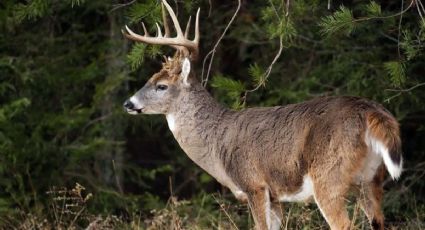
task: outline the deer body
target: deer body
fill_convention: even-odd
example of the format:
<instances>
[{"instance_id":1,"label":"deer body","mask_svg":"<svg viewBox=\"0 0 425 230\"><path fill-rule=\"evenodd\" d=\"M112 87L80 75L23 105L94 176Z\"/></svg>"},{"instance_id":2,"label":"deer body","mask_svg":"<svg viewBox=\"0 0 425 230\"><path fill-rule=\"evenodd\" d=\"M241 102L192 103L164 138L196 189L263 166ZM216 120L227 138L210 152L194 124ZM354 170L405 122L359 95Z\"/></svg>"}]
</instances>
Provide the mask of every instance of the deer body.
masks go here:
<instances>
[{"instance_id":1,"label":"deer body","mask_svg":"<svg viewBox=\"0 0 425 230\"><path fill-rule=\"evenodd\" d=\"M182 42L182 47L177 46L178 40L168 44L179 50L173 58L168 58L159 72L153 75L143 88L125 102L124 106L130 114L144 113L165 115L170 129L182 149L192 160L230 190L239 200L248 201L257 229L279 229L282 212L280 202L314 200L331 229L349 229L350 223L345 204L345 198L348 192L353 189L363 194L364 198L359 200L362 208L374 229L384 229L383 216L380 206L383 191L382 186L386 167L392 178L399 178L402 169L401 146L398 123L390 113L377 103L356 97L323 97L297 104L264 108L250 108L239 111L230 110L218 104L200 84L191 69L190 52L184 48L188 43L193 51L195 46L189 42ZM151 37L140 36L128 29L127 37L134 40L150 43L156 40ZM175 24L177 20L169 5L163 0ZM178 37L183 34L176 25ZM168 27L164 15L164 26Z\"/></svg>"}]
</instances>

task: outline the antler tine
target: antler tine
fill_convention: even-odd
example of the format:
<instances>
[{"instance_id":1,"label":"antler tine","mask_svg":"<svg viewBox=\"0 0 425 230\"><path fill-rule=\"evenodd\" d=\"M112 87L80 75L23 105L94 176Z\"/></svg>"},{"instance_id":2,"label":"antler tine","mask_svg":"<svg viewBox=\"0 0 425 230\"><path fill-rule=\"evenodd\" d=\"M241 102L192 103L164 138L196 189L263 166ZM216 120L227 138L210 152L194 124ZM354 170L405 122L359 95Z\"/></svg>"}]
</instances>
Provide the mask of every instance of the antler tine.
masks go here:
<instances>
[{"instance_id":1,"label":"antler tine","mask_svg":"<svg viewBox=\"0 0 425 230\"><path fill-rule=\"evenodd\" d=\"M151 37L148 32L143 22L142 24L145 35L139 35L134 32L126 25L124 30L122 32L125 37L132 40L149 44L163 45L167 45L172 47L178 50L183 52L185 56L190 56L192 60L196 60L198 56L199 50L199 21L200 9L198 9L196 17L195 30L195 35L194 40L188 39L189 34L190 30L191 18L190 16L184 35L179 24L176 16L174 12L166 1L167 0L162 0L163 17L164 25L164 34L163 36L161 28L158 23L156 23L157 31L157 37ZM171 37L170 30L167 20L167 16L164 7L166 8L173 22L177 35L176 37Z\"/></svg>"},{"instance_id":2,"label":"antler tine","mask_svg":"<svg viewBox=\"0 0 425 230\"><path fill-rule=\"evenodd\" d=\"M162 36L163 38L162 34L161 29L158 23L156 23L157 31L157 37L161 38Z\"/></svg>"},{"instance_id":3,"label":"antler tine","mask_svg":"<svg viewBox=\"0 0 425 230\"><path fill-rule=\"evenodd\" d=\"M162 13L163 22L165 34L165 37L171 37L170 31L167 18L163 3L161 3Z\"/></svg>"},{"instance_id":4,"label":"antler tine","mask_svg":"<svg viewBox=\"0 0 425 230\"><path fill-rule=\"evenodd\" d=\"M183 37L183 33L181 29L180 25L174 12L169 4L164 0L162 0L162 1L166 8L172 20L177 33L177 37L181 38Z\"/></svg>"},{"instance_id":5,"label":"antler tine","mask_svg":"<svg viewBox=\"0 0 425 230\"><path fill-rule=\"evenodd\" d=\"M143 22L142 21L142 25L144 32L145 37L146 36L150 36Z\"/></svg>"},{"instance_id":6,"label":"antler tine","mask_svg":"<svg viewBox=\"0 0 425 230\"><path fill-rule=\"evenodd\" d=\"M185 31L184 36L187 40L188 36L190 29L191 20L191 16L190 16L187 23Z\"/></svg>"},{"instance_id":7,"label":"antler tine","mask_svg":"<svg viewBox=\"0 0 425 230\"><path fill-rule=\"evenodd\" d=\"M195 35L194 40L193 40L196 45L197 50L198 48L200 36L199 27L199 22L200 8L198 8L196 16L195 27Z\"/></svg>"}]
</instances>

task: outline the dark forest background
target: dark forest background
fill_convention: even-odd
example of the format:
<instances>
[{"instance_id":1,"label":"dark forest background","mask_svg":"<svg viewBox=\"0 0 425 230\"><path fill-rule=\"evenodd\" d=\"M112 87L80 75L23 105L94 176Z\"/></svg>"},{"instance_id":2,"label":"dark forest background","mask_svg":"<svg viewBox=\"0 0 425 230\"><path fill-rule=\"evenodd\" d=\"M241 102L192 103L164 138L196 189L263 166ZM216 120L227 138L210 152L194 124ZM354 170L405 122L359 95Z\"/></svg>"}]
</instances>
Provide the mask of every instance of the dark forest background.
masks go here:
<instances>
[{"instance_id":1,"label":"dark forest background","mask_svg":"<svg viewBox=\"0 0 425 230\"><path fill-rule=\"evenodd\" d=\"M122 108L123 102L143 85L146 80L161 67L162 55L172 55L172 49L132 43L123 38L121 31L126 24L136 31L142 32L141 20L154 35L155 22L162 23L160 1L114 0L1 0L0 8L0 228L37 229L146 229L216 229L249 228L253 226L246 205L238 204L229 192L189 160L173 138L163 116L129 116ZM425 229L425 54L425 7L421 0L383 1L253 0L240 2L224 0L170 1L182 24L201 7L201 60L194 66L198 77L219 102L237 110L246 107L284 105L326 95L355 95L376 100L390 110L401 123L405 169L400 181L386 180L383 206L388 226L397 229ZM315 204L287 204L285 224L288 229L327 229L326 225ZM350 211L357 229L369 228L356 203L351 200Z\"/></svg>"}]
</instances>

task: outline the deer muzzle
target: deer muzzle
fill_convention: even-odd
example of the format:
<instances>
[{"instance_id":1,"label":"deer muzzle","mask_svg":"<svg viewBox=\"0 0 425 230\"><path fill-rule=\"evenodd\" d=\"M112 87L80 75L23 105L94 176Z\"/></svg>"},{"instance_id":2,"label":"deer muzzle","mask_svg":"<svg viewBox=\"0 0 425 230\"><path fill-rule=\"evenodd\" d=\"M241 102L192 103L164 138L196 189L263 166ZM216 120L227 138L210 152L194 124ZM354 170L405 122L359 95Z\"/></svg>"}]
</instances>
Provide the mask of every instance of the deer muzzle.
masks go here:
<instances>
[{"instance_id":1,"label":"deer muzzle","mask_svg":"<svg viewBox=\"0 0 425 230\"><path fill-rule=\"evenodd\" d=\"M130 114L139 114L141 113L143 108L138 108L137 104L133 102L132 102L131 98L127 100L126 100L123 105L124 109Z\"/></svg>"}]
</instances>

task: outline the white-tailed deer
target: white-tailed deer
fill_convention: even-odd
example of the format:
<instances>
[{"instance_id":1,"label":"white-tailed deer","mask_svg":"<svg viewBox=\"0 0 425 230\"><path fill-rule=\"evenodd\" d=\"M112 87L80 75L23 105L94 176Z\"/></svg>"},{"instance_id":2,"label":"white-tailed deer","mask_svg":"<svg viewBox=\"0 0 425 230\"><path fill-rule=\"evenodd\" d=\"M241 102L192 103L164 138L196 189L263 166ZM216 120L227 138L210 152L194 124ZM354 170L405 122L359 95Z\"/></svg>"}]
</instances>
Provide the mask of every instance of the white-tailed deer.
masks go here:
<instances>
[{"instance_id":1,"label":"white-tailed deer","mask_svg":"<svg viewBox=\"0 0 425 230\"><path fill-rule=\"evenodd\" d=\"M219 105L200 84L191 69L191 62L198 58L199 28L199 9L196 16L195 37L193 41L188 38L190 20L184 34L171 7L163 0L163 4L169 13L176 31L176 37L171 37L164 9L163 8L164 36L158 26L157 37L150 37L144 27L145 35L138 35L127 27L124 36L132 40L149 44L169 45L177 49L174 57L166 59L161 70L152 76L143 88L123 104L129 114L165 114L169 128L185 153L198 165L230 190L240 200L248 201L257 229L279 229L282 216L280 202L314 200L331 229L350 229L350 220L346 210L346 195L351 190L356 190L363 210L374 229L384 229L384 217L380 207L383 193L382 185L385 175L385 166L393 179L398 179L402 170L401 142L399 135L399 125L395 118L381 105L372 101L356 97L320 97L303 103L265 108L248 108L237 112Z\"/></svg>"}]
</instances>

